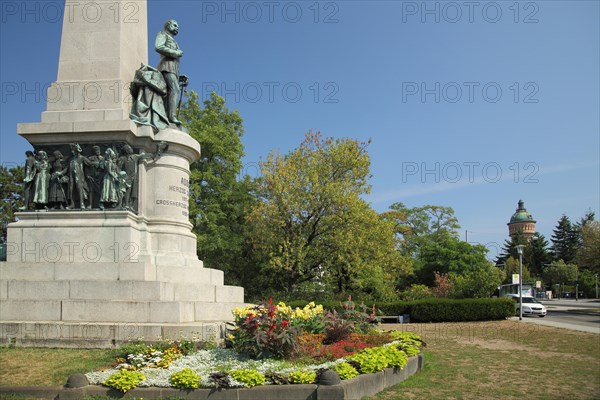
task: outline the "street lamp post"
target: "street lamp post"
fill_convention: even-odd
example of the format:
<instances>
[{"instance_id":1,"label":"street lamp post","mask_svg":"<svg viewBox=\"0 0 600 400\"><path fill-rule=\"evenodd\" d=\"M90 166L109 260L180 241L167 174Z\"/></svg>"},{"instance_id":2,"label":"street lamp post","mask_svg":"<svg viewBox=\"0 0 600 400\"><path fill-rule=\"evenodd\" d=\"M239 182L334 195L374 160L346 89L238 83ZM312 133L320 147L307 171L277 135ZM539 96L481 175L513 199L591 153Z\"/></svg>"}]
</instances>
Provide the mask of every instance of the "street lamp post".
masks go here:
<instances>
[{"instance_id":1,"label":"street lamp post","mask_svg":"<svg viewBox=\"0 0 600 400\"><path fill-rule=\"evenodd\" d=\"M578 267L577 265L576 276L576 282L575 280L576 288L576 301L578 301L578 292L579 282L578 271Z\"/></svg>"},{"instance_id":2,"label":"street lamp post","mask_svg":"<svg viewBox=\"0 0 600 400\"><path fill-rule=\"evenodd\" d=\"M519 319L521 322L522 318L522 259L523 251L525 246L523 245L517 245L516 248L519 255Z\"/></svg>"}]
</instances>

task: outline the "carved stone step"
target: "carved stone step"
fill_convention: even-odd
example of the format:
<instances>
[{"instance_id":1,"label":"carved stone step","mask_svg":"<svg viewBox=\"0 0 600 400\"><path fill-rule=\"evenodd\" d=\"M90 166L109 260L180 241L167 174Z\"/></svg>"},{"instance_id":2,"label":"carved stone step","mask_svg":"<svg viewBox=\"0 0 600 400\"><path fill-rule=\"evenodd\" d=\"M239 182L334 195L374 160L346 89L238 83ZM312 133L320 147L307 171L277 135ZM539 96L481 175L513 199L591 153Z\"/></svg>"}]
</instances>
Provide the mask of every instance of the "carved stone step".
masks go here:
<instances>
[{"instance_id":1,"label":"carved stone step","mask_svg":"<svg viewBox=\"0 0 600 400\"><path fill-rule=\"evenodd\" d=\"M199 260L199 265L195 267L187 266L158 266L147 263L63 263L59 264L47 263L32 263L6 262L0 263L0 280L20 280L45 281L82 280L115 281L121 280L152 281L187 283L191 282L215 285L223 285L223 271L214 269L204 268Z\"/></svg>"},{"instance_id":2,"label":"carved stone step","mask_svg":"<svg viewBox=\"0 0 600 400\"><path fill-rule=\"evenodd\" d=\"M169 323L154 324L150 323L81 322L34 322L12 321L10 322L0 322L0 343L29 347L59 347L82 348L111 348L116 347L125 342L138 339L149 340L157 340L157 338L169 338L175 340L182 337L204 341L214 341L224 336L225 330L225 323L218 321L209 321L173 324Z\"/></svg>"},{"instance_id":3,"label":"carved stone step","mask_svg":"<svg viewBox=\"0 0 600 400\"><path fill-rule=\"evenodd\" d=\"M163 301L116 301L82 300L3 300L0 304L0 315L2 315L2 322L19 321L31 321L102 322L145 323L183 323L199 321L229 321L233 319L231 312L234 307L240 306L244 303L228 303L180 301L167 302Z\"/></svg>"},{"instance_id":4,"label":"carved stone step","mask_svg":"<svg viewBox=\"0 0 600 400\"><path fill-rule=\"evenodd\" d=\"M0 280L0 300L116 300L131 301L135 300L144 301L198 301L211 302L218 301L243 302L243 288L231 286L219 286L207 284L159 282L157 281L102 281L80 280L36 281L14 280Z\"/></svg>"}]
</instances>

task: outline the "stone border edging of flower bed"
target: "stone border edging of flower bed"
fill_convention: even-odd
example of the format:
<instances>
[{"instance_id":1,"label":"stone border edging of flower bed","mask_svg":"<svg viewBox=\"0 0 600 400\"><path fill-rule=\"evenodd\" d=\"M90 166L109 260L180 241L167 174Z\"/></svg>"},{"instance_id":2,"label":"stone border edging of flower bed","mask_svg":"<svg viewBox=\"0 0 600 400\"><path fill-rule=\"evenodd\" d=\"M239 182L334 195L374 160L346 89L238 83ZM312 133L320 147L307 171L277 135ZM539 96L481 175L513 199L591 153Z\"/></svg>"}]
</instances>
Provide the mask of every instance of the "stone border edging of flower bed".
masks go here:
<instances>
[{"instance_id":1,"label":"stone border edging of flower bed","mask_svg":"<svg viewBox=\"0 0 600 400\"><path fill-rule=\"evenodd\" d=\"M422 369L424 361L422 352L418 356L410 357L403 369L388 368L376 373L361 375L334 385L301 384L287 385L273 385L257 386L250 389L208 389L182 390L171 388L161 388L157 387L132 389L124 394L118 390L98 385L90 385L78 388L52 387L0 387L0 393L8 393L33 396L41 398L65 400L78 400L87 396L99 396L131 398L160 399L171 397L194 400L340 400L359 400L366 396L372 396L381 391L402 382Z\"/></svg>"}]
</instances>

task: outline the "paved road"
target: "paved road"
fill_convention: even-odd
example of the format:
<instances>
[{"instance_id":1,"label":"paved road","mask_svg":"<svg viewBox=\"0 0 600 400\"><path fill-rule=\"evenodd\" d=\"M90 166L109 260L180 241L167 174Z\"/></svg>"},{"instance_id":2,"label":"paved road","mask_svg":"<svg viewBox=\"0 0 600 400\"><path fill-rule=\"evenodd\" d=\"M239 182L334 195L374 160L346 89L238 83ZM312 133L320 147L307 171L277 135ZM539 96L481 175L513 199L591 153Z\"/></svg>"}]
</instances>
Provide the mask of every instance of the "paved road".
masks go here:
<instances>
[{"instance_id":1,"label":"paved road","mask_svg":"<svg viewBox=\"0 0 600 400\"><path fill-rule=\"evenodd\" d=\"M523 321L527 323L533 323L558 327L600 334L600 303L595 300L583 299L578 301L572 300L546 300L542 301L548 311L546 318L532 317L524 317Z\"/></svg>"}]
</instances>

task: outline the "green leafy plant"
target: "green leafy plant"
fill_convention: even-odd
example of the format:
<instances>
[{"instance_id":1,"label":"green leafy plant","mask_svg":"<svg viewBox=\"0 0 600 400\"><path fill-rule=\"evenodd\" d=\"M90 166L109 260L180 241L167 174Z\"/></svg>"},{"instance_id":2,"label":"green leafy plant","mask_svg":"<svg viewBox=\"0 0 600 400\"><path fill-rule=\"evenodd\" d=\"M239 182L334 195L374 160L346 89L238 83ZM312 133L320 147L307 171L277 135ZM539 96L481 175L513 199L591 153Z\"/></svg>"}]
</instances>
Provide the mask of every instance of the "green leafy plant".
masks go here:
<instances>
[{"instance_id":1,"label":"green leafy plant","mask_svg":"<svg viewBox=\"0 0 600 400\"><path fill-rule=\"evenodd\" d=\"M123 344L117 349L115 351L115 358L121 358L125 359L130 354L136 354L143 353L148 346L144 342L140 340L135 340L137 341L127 342Z\"/></svg>"},{"instance_id":2,"label":"green leafy plant","mask_svg":"<svg viewBox=\"0 0 600 400\"><path fill-rule=\"evenodd\" d=\"M172 386L177 388L184 389L195 389L199 388L199 384L200 376L188 367L178 372L173 373L170 378L170 382Z\"/></svg>"},{"instance_id":3,"label":"green leafy plant","mask_svg":"<svg viewBox=\"0 0 600 400\"><path fill-rule=\"evenodd\" d=\"M136 387L141 382L146 379L145 375L138 371L130 371L124 369L119 372L112 375L103 383L106 386L114 388L120 391L125 392Z\"/></svg>"},{"instance_id":4,"label":"green leafy plant","mask_svg":"<svg viewBox=\"0 0 600 400\"><path fill-rule=\"evenodd\" d=\"M376 348L367 348L347 358L349 360L358 362L360 366L361 372L366 374L375 372L380 371L389 366L390 359L389 361L388 356L387 350L383 347L378 347Z\"/></svg>"},{"instance_id":5,"label":"green leafy plant","mask_svg":"<svg viewBox=\"0 0 600 400\"><path fill-rule=\"evenodd\" d=\"M454 299L434 298L411 301L381 302L377 304L377 315L396 315L410 314L412 322L439 322L503 320L514 315L514 303L506 302L507 299L500 298L462 299ZM347 306L350 318L361 310L352 309L352 305L346 302L340 308L340 303L335 301L325 301L321 303L325 309L335 309L343 316ZM305 301L289 301L290 306L301 307L308 303ZM366 303L365 307L373 309L374 303Z\"/></svg>"},{"instance_id":6,"label":"green leafy plant","mask_svg":"<svg viewBox=\"0 0 600 400\"><path fill-rule=\"evenodd\" d=\"M311 371L303 370L298 370L290 373L289 378L289 382L296 384L310 384L315 382L316 378L316 373Z\"/></svg>"},{"instance_id":7,"label":"green leafy plant","mask_svg":"<svg viewBox=\"0 0 600 400\"><path fill-rule=\"evenodd\" d=\"M413 333L409 332L391 331L389 334L393 340L399 342L397 346L400 350L404 351L410 357L418 355L425 344L419 336Z\"/></svg>"},{"instance_id":8,"label":"green leafy plant","mask_svg":"<svg viewBox=\"0 0 600 400\"><path fill-rule=\"evenodd\" d=\"M243 383L246 387L250 388L259 385L263 385L266 379L264 375L255 370L244 369L246 370L234 370L229 373L236 381Z\"/></svg>"},{"instance_id":9,"label":"green leafy plant","mask_svg":"<svg viewBox=\"0 0 600 400\"><path fill-rule=\"evenodd\" d=\"M333 370L337 372L341 379L344 380L351 379L359 375L359 372L353 366L346 362L336 364L333 368Z\"/></svg>"},{"instance_id":10,"label":"green leafy plant","mask_svg":"<svg viewBox=\"0 0 600 400\"><path fill-rule=\"evenodd\" d=\"M388 346L384 346L380 348L383 352L388 362L387 367L402 368L407 364L408 358L407 354L394 345L390 345Z\"/></svg>"},{"instance_id":11,"label":"green leafy plant","mask_svg":"<svg viewBox=\"0 0 600 400\"><path fill-rule=\"evenodd\" d=\"M388 332L392 339L396 341L400 341L404 343L415 344L413 345L419 346L423 345L423 342L419 335L415 334L411 332L399 331L392 331Z\"/></svg>"},{"instance_id":12,"label":"green leafy plant","mask_svg":"<svg viewBox=\"0 0 600 400\"><path fill-rule=\"evenodd\" d=\"M404 352L410 357L417 356L420 352L420 348L413 345L404 343L400 343L399 345L398 343L398 348Z\"/></svg>"},{"instance_id":13,"label":"green leafy plant","mask_svg":"<svg viewBox=\"0 0 600 400\"><path fill-rule=\"evenodd\" d=\"M404 352L394 345L371 348L367 348L347 358L349 360L357 362L360 366L360 373L370 373L380 371L388 367L392 367L401 368L405 366L408 360L408 356Z\"/></svg>"},{"instance_id":14,"label":"green leafy plant","mask_svg":"<svg viewBox=\"0 0 600 400\"><path fill-rule=\"evenodd\" d=\"M324 310L322 305L318 305L313 302L308 303L302 308L298 307L294 309L282 302L277 305L278 311L286 315L289 319L291 325L300 329L301 332L305 332L317 334L322 333L325 327Z\"/></svg>"},{"instance_id":15,"label":"green leafy plant","mask_svg":"<svg viewBox=\"0 0 600 400\"><path fill-rule=\"evenodd\" d=\"M196 350L196 344L191 340L184 339L186 340L182 340L177 343L180 350L183 355L187 355L191 353Z\"/></svg>"}]
</instances>

